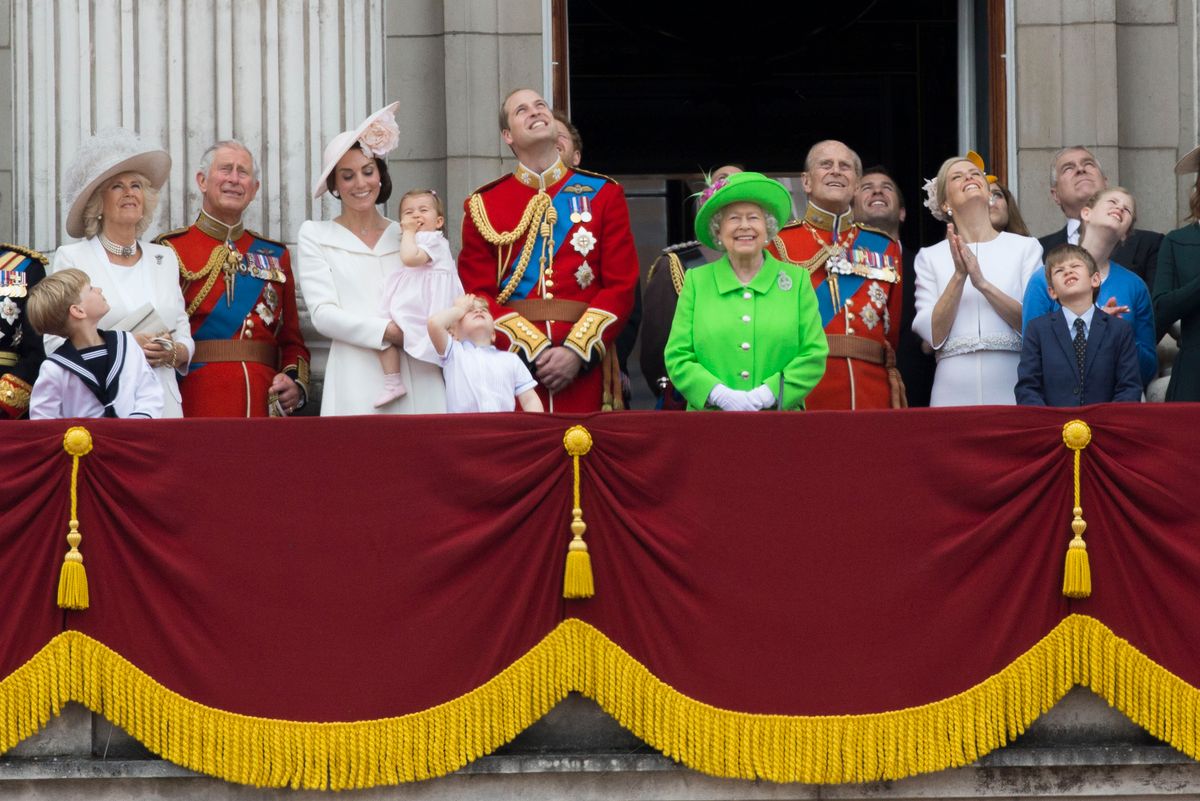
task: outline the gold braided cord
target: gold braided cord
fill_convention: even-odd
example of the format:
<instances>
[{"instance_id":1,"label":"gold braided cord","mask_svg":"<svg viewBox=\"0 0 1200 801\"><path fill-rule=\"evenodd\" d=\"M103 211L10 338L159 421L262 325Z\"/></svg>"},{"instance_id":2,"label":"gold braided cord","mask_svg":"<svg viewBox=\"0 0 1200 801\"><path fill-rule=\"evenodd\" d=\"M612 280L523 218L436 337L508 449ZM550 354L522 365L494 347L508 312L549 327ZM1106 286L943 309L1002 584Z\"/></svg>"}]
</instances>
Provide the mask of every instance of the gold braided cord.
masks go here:
<instances>
[{"instance_id":1,"label":"gold braided cord","mask_svg":"<svg viewBox=\"0 0 1200 801\"><path fill-rule=\"evenodd\" d=\"M486 212L482 195L478 193L471 195L468 202L468 210L473 223L485 241L497 248L497 282L501 279L507 267L512 246L522 235L526 235L519 260L515 266L511 277L497 296L497 303L502 305L507 302L524 276L533 252L533 248L539 231L546 219L547 212L553 208L551 196L540 191L527 204L520 220L512 231L501 233L494 228Z\"/></svg>"},{"instance_id":2,"label":"gold braided cord","mask_svg":"<svg viewBox=\"0 0 1200 801\"><path fill-rule=\"evenodd\" d=\"M669 269L669 273L676 295L681 294L684 280L684 268L681 259L674 252L667 253Z\"/></svg>"},{"instance_id":3,"label":"gold braided cord","mask_svg":"<svg viewBox=\"0 0 1200 801\"><path fill-rule=\"evenodd\" d=\"M189 271L185 266L182 258L173 244L167 239L163 243L175 253L178 262L180 275L188 282L192 282L205 278L205 283L186 309L186 314L190 317L203 302L222 273L221 268L227 259L228 249L224 244L218 245L213 249L205 266L197 272Z\"/></svg>"},{"instance_id":4,"label":"gold braided cord","mask_svg":"<svg viewBox=\"0 0 1200 801\"><path fill-rule=\"evenodd\" d=\"M583 692L648 744L691 768L716 776L779 782L842 783L892 780L967 764L1014 739L1076 684L1088 687L1151 734L1194 759L1200 758L1200 729L1195 720L1200 691L1150 659L1095 618L1072 614L1005 668L962 693L922 706L862 715L800 716L753 714L720 709L688 697L669 686L601 632L579 619L566 619L532 649L479 688L438 706L399 717L340 723L311 723L246 716L208 707L174 693L102 643L74 630L59 634L26 663L0 682L0 754L39 730L69 701L79 702L123 728L164 758L204 774L247 785L315 789L349 789L401 783L445 775L498 748L546 713L570 691Z\"/></svg>"}]
</instances>

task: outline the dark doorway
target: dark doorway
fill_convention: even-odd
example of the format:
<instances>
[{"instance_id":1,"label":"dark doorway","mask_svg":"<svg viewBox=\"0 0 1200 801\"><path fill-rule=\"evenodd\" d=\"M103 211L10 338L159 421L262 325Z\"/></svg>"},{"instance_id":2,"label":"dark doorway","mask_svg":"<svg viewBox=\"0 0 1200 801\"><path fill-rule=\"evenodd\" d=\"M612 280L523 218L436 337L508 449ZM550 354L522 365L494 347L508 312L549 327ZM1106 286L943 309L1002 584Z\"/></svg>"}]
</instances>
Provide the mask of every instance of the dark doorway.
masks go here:
<instances>
[{"instance_id":1,"label":"dark doorway","mask_svg":"<svg viewBox=\"0 0 1200 801\"><path fill-rule=\"evenodd\" d=\"M619 176L656 176L666 180L666 242L690 239L691 211L677 205L686 193L669 185L731 161L769 174L799 174L807 147L821 138L840 138L858 151L865 165L888 164L900 182L910 211L903 238L909 248L941 238L940 226L920 211L922 178L932 176L943 159L957 152L957 0L844 0L820 5L764 0L703 13L703 5L622 0L567 0L569 91L572 118L585 136L585 167Z\"/></svg>"}]
</instances>

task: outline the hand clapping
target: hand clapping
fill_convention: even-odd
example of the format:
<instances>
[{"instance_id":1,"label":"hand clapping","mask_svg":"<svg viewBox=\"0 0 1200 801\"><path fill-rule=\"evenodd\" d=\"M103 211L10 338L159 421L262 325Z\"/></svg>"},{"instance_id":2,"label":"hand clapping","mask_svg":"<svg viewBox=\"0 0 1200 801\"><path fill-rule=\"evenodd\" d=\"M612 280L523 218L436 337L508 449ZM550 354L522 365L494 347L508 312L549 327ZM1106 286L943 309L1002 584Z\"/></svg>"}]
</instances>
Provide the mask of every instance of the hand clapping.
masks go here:
<instances>
[{"instance_id":1,"label":"hand clapping","mask_svg":"<svg viewBox=\"0 0 1200 801\"><path fill-rule=\"evenodd\" d=\"M976 255L968 246L957 233L955 226L951 223L947 227L947 237L956 273L960 276L966 276L976 288L982 290L986 282L979 265Z\"/></svg>"}]
</instances>

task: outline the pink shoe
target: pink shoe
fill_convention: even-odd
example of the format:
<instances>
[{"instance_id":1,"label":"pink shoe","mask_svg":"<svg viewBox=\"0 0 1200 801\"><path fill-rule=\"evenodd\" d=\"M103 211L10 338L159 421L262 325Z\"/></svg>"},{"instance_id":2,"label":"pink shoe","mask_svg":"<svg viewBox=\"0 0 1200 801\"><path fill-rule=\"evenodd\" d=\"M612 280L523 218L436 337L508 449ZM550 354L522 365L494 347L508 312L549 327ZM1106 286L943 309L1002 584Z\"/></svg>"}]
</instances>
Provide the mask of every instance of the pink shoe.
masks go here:
<instances>
[{"instance_id":1,"label":"pink shoe","mask_svg":"<svg viewBox=\"0 0 1200 801\"><path fill-rule=\"evenodd\" d=\"M374 404L374 408L380 408L386 405L392 401L407 395L407 389L403 382L399 373L394 374L385 374L383 388L380 394L377 398Z\"/></svg>"}]
</instances>

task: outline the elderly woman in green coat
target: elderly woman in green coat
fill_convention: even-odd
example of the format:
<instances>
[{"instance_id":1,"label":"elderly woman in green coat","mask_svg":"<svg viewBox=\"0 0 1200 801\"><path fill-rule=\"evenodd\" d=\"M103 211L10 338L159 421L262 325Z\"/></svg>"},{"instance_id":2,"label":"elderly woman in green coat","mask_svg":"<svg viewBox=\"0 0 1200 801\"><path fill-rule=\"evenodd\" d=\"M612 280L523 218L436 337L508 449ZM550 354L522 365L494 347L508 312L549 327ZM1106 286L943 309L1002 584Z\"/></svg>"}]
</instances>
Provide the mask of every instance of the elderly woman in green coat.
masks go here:
<instances>
[{"instance_id":1,"label":"elderly woman in green coat","mask_svg":"<svg viewBox=\"0 0 1200 801\"><path fill-rule=\"evenodd\" d=\"M767 409L803 409L805 398L824 374L828 347L811 281L803 268L777 260L764 250L791 210L791 196L782 184L758 173L747 172L730 176L710 186L695 221L696 237L705 245L725 253L719 260L687 271L664 355L669 376L692 410L757 411Z\"/></svg>"}]
</instances>

